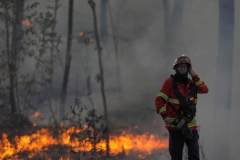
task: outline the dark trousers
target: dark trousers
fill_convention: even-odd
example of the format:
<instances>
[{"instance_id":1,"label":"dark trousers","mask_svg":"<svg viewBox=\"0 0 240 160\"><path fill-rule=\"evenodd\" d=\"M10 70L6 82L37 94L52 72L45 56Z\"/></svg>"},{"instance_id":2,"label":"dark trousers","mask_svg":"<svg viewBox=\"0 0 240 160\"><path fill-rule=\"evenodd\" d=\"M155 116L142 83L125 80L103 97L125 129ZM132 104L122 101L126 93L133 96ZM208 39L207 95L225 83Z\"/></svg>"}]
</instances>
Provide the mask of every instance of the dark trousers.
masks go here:
<instances>
[{"instance_id":1,"label":"dark trousers","mask_svg":"<svg viewBox=\"0 0 240 160\"><path fill-rule=\"evenodd\" d=\"M197 130L193 130L195 131L192 131L192 137L191 139L187 138L184 137L181 131L169 131L169 151L171 156L171 160L182 160L183 152L183 148L185 143L188 149L188 160L200 160L199 153L199 145L198 143L199 135Z\"/></svg>"}]
</instances>

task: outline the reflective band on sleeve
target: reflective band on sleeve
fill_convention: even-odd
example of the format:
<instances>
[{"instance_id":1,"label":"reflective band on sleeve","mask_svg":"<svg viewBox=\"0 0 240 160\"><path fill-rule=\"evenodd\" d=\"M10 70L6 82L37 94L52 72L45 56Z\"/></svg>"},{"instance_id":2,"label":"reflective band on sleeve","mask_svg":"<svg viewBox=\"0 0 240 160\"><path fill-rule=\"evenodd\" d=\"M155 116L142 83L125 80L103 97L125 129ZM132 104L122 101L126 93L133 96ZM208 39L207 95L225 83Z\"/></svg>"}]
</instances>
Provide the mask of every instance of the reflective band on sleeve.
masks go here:
<instances>
[{"instance_id":1,"label":"reflective band on sleeve","mask_svg":"<svg viewBox=\"0 0 240 160\"><path fill-rule=\"evenodd\" d=\"M169 97L165 94L166 93L160 92L158 96L162 97L165 101L168 101Z\"/></svg>"},{"instance_id":2,"label":"reflective band on sleeve","mask_svg":"<svg viewBox=\"0 0 240 160\"><path fill-rule=\"evenodd\" d=\"M166 106L164 106L160 108L159 112L161 113L166 112Z\"/></svg>"},{"instance_id":3,"label":"reflective band on sleeve","mask_svg":"<svg viewBox=\"0 0 240 160\"><path fill-rule=\"evenodd\" d=\"M204 83L202 82L204 81L198 80L199 81L195 82L196 86L198 86Z\"/></svg>"},{"instance_id":4,"label":"reflective band on sleeve","mask_svg":"<svg viewBox=\"0 0 240 160\"><path fill-rule=\"evenodd\" d=\"M178 99L170 98L165 94L162 92L160 92L158 96L159 96L165 100L165 101L175 104L180 104L179 100Z\"/></svg>"}]
</instances>

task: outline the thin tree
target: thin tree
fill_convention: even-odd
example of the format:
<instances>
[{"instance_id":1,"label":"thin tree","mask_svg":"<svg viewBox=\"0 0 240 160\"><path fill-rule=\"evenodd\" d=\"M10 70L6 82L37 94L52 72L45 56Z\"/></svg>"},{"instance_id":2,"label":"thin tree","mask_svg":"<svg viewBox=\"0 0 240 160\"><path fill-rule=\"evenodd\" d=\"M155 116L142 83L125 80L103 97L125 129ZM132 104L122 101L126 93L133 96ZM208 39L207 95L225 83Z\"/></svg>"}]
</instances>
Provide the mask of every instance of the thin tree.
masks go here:
<instances>
[{"instance_id":1,"label":"thin tree","mask_svg":"<svg viewBox=\"0 0 240 160\"><path fill-rule=\"evenodd\" d=\"M116 64L117 85L118 84L117 88L119 93L121 93L121 86L122 88L121 81L121 65L120 60L121 62L119 51L120 47L119 49L119 44L118 35L119 37L118 28L115 26L118 26L114 23L114 19L111 6L110 2L108 2L109 15L111 28L112 30L112 37L115 54Z\"/></svg>"},{"instance_id":2,"label":"thin tree","mask_svg":"<svg viewBox=\"0 0 240 160\"><path fill-rule=\"evenodd\" d=\"M110 150L109 143L109 128L108 115L108 111L106 95L105 90L104 72L103 66L102 53L102 49L101 47L99 35L97 23L97 19L96 10L95 6L96 6L95 2L93 0L89 0L88 2L92 10L93 14L93 20L95 35L96 42L98 55L98 59L100 74L99 81L100 79L100 85L102 98L104 110L104 114L105 126L106 127L105 130L106 149L106 157L109 157Z\"/></svg>"},{"instance_id":3,"label":"thin tree","mask_svg":"<svg viewBox=\"0 0 240 160\"><path fill-rule=\"evenodd\" d=\"M235 26L234 17L235 8L234 5L234 0L219 0L219 48L217 57L216 92L216 108L217 112L215 114L215 129L214 129L216 133L221 133L220 135L215 137L215 141L214 145L222 146L215 148L215 159L230 159L230 153L229 144L230 146L229 137L229 132L230 128L228 128L230 125L229 116L230 118L230 112L232 104L231 100L232 96L232 80L233 74L232 76L233 65L232 67L233 61L234 37L234 24ZM224 123L225 128L222 127Z\"/></svg>"},{"instance_id":4,"label":"thin tree","mask_svg":"<svg viewBox=\"0 0 240 160\"><path fill-rule=\"evenodd\" d=\"M69 0L68 17L68 29L67 40L67 44L65 60L65 65L63 77L63 80L61 94L60 114L60 118L63 118L65 113L65 108L67 92L69 78L71 65L72 57L71 48L72 50L72 38L73 26L73 22L74 0Z\"/></svg>"},{"instance_id":5,"label":"thin tree","mask_svg":"<svg viewBox=\"0 0 240 160\"><path fill-rule=\"evenodd\" d=\"M230 109L231 105L231 99L232 79L232 73L233 51L234 45L233 47L234 41L234 0L219 0L219 51L217 57L217 69L218 75L222 73L226 74L225 76L220 79L218 79L218 83L223 87L225 87L224 92L217 92L224 103L222 103L222 107Z\"/></svg>"},{"instance_id":6,"label":"thin tree","mask_svg":"<svg viewBox=\"0 0 240 160\"><path fill-rule=\"evenodd\" d=\"M107 6L108 8L108 2L109 4L108 0L101 0L101 4L100 5L101 9L100 20L101 18L100 23L100 28L101 38L105 40L107 38L108 28L108 20L107 15L108 11Z\"/></svg>"},{"instance_id":7,"label":"thin tree","mask_svg":"<svg viewBox=\"0 0 240 160\"><path fill-rule=\"evenodd\" d=\"M9 98L11 109L11 113L15 113L20 110L19 109L17 97L18 81L18 71L19 63L19 59L21 48L21 42L23 35L22 27L21 25L21 21L23 17L24 5L24 0L16 0L12 1L6 2L2 1L5 6L5 17L6 37L6 50L8 57L8 62L9 82ZM10 9L12 4L13 20L13 22L11 23ZM13 28L11 32L10 28Z\"/></svg>"},{"instance_id":8,"label":"thin tree","mask_svg":"<svg viewBox=\"0 0 240 160\"><path fill-rule=\"evenodd\" d=\"M9 85L11 86L12 83L12 87L10 87L9 88L9 98L11 107L11 111L12 113L16 112L16 103L14 94L13 81L13 75L10 73L12 72L11 63L10 44L10 21L9 8L9 4L6 2L2 2L3 4L5 17L4 15L5 22L4 20L5 24L6 33L5 31L6 40L6 52L5 50L7 57L8 67L9 81Z\"/></svg>"},{"instance_id":9,"label":"thin tree","mask_svg":"<svg viewBox=\"0 0 240 160\"><path fill-rule=\"evenodd\" d=\"M50 110L52 113L55 125L57 122L57 120L55 116L52 104L53 88L53 83L54 67L54 63L55 53L58 52L58 46L59 42L56 31L57 20L58 10L60 6L60 0L54 0L54 6L49 8L53 9L52 10L53 14L51 28L51 37L50 54L50 65L49 69L50 74L49 81L49 94L50 92L49 101L49 106Z\"/></svg>"}]
</instances>

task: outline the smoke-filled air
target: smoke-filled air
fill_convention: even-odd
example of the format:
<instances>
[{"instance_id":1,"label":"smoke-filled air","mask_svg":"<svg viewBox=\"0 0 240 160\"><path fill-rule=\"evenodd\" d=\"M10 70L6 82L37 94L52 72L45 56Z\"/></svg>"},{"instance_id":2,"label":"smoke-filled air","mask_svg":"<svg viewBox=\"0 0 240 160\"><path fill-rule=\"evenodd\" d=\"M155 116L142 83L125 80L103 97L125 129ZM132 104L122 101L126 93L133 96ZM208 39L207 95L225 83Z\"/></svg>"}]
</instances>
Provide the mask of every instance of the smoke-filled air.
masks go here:
<instances>
[{"instance_id":1,"label":"smoke-filled air","mask_svg":"<svg viewBox=\"0 0 240 160\"><path fill-rule=\"evenodd\" d=\"M201 160L239 160L240 132L239 100L240 88L239 54L240 28L240 2L236 0L0 0L0 151L0 160Z\"/></svg>"}]
</instances>

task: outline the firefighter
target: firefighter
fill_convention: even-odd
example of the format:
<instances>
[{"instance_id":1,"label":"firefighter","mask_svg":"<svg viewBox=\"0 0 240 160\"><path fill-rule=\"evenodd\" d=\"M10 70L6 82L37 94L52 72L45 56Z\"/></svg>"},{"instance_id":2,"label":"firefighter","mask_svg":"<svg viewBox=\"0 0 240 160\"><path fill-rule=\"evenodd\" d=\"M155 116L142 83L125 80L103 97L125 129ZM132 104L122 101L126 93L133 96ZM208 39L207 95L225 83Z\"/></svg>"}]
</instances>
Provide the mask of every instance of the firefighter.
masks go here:
<instances>
[{"instance_id":1,"label":"firefighter","mask_svg":"<svg viewBox=\"0 0 240 160\"><path fill-rule=\"evenodd\" d=\"M198 142L199 136L197 128L196 119L196 115L197 93L207 93L208 89L207 85L203 82L192 68L191 60L188 56L182 55L175 60L173 67L174 71L175 69L175 74L170 76L163 84L159 94L155 100L156 113L160 114L165 123L166 128L169 132L169 151L171 156L171 160L182 160L182 157L184 144L186 144L188 151L188 160L199 160L199 146Z\"/></svg>"}]
</instances>

